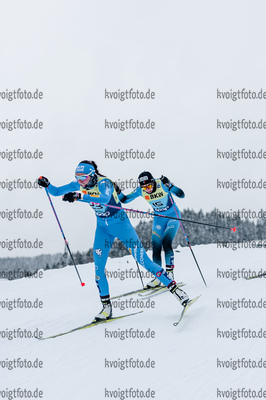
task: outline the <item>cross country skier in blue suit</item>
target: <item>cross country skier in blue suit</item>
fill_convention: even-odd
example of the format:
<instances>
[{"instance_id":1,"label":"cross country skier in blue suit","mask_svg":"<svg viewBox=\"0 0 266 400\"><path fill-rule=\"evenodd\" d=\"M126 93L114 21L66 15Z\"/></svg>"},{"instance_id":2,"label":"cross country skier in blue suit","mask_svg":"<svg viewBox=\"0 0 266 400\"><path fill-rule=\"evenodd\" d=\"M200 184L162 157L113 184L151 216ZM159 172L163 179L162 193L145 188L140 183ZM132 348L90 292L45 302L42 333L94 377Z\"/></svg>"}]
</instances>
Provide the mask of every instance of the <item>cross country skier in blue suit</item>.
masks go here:
<instances>
[{"instance_id":1,"label":"cross country skier in blue suit","mask_svg":"<svg viewBox=\"0 0 266 400\"><path fill-rule=\"evenodd\" d=\"M184 198L185 194L182 190L172 184L167 177L163 176L159 179L155 179L150 172L144 171L138 176L139 186L134 191L126 196L122 193L119 194L119 198L122 203L128 203L138 197L142 196L152 207L154 211L158 214L170 217L181 218L181 214L178 208L174 202L171 195L173 194L180 198ZM159 217L160 216L155 216L153 221L152 236L153 261L160 266L162 265L161 254L161 249L164 248L165 256L166 272L171 279L174 279L174 253L172 247L172 242L179 228L180 224L179 220ZM153 288L161 285L161 281L155 277L152 281L147 284L148 287Z\"/></svg>"},{"instance_id":2,"label":"cross country skier in blue suit","mask_svg":"<svg viewBox=\"0 0 266 400\"><path fill-rule=\"evenodd\" d=\"M94 161L89 161L85 160L80 162L75 171L75 180L68 184L58 187L53 186L46 177L40 177L38 180L39 185L47 188L50 194L56 196L64 195L62 200L71 202L78 201L87 202L94 209L97 219L97 224L94 245L95 278L103 308L101 312L95 317L98 321L111 318L112 314L108 283L105 274L105 267L108 255L114 240L117 236L128 249L136 261L157 277L161 283L167 287L184 307L189 300L188 296L185 292L178 288L175 281L169 277L163 269L157 264L151 261L147 255L142 244L123 209L118 210L107 206L110 205L121 206L116 189L120 193L120 189L108 178L100 174Z\"/></svg>"}]
</instances>

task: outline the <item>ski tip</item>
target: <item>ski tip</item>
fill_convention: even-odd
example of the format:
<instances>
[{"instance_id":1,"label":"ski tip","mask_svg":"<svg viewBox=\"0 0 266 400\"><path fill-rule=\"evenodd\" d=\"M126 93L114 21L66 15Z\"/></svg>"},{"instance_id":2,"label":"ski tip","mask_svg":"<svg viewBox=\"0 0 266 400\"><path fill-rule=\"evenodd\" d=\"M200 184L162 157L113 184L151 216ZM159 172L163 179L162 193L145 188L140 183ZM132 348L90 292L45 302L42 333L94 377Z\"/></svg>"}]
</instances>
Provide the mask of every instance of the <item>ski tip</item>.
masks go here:
<instances>
[{"instance_id":1,"label":"ski tip","mask_svg":"<svg viewBox=\"0 0 266 400\"><path fill-rule=\"evenodd\" d=\"M187 308L191 305L197 300L201 297L201 294L199 295L198 296L194 298L189 300L184 306L184 308Z\"/></svg>"},{"instance_id":2,"label":"ski tip","mask_svg":"<svg viewBox=\"0 0 266 400\"><path fill-rule=\"evenodd\" d=\"M183 317L185 314L185 313L190 306L197 300L201 297L201 293L200 295L190 300L184 305L183 310L178 321L173 323L173 327L174 326L180 325L179 324L183 318Z\"/></svg>"},{"instance_id":3,"label":"ski tip","mask_svg":"<svg viewBox=\"0 0 266 400\"><path fill-rule=\"evenodd\" d=\"M200 298L202 295L201 293L200 295L199 295L190 301L192 301L193 302Z\"/></svg>"}]
</instances>

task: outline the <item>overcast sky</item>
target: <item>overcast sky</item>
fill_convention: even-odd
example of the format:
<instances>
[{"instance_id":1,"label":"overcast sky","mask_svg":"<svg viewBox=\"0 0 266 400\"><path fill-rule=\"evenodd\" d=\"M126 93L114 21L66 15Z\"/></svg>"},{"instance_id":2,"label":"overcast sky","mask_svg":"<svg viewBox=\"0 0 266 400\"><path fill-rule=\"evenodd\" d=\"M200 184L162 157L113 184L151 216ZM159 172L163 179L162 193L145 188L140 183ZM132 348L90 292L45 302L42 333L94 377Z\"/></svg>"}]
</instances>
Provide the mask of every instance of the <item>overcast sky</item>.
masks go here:
<instances>
[{"instance_id":1,"label":"overcast sky","mask_svg":"<svg viewBox=\"0 0 266 400\"><path fill-rule=\"evenodd\" d=\"M176 201L181 211L185 208L208 211L217 208L224 211L243 209L259 211L265 205L265 189L217 189L217 179L224 182L232 180L244 179L258 182L265 177L265 160L242 159L237 161L217 159L217 151L241 150L266 151L265 129L242 129L235 131L217 128L217 121L266 120L265 111L266 100L243 100L217 99L217 88L221 91L239 90L266 91L265 72L265 18L266 6L264 1L150 1L70 1L52 0L40 1L1 2L0 49L1 58L0 69L0 92L22 90L43 92L43 100L7 100L0 97L0 122L18 120L43 121L43 130L14 130L0 129L0 183L1 212L0 225L0 242L19 238L31 241L43 241L43 248L34 250L21 249L9 251L0 247L0 257L26 256L64 251L64 244L44 189L5 189L3 182L21 179L33 182L42 174L57 186L73 181L76 166L83 159L95 160L101 172L114 180L136 180L140 172L148 169L156 178L163 174L185 191L185 198ZM92 247L97 218L88 204L66 204L59 197L52 199L72 251L84 251ZM155 130L105 130L105 120L113 122L122 120L154 121ZM119 101L105 98L105 91L131 90L145 92L149 89L155 93L155 99ZM149 150L155 153L154 159L131 159L123 160L106 158L106 152L125 151L131 149L145 152ZM44 152L41 160L8 160L2 157L6 150L12 151L18 149ZM16 219L9 221L3 217L3 212L20 209L43 212L43 218L34 220ZM142 198L128 205L146 211L149 207ZM134 226L140 219L132 219Z\"/></svg>"}]
</instances>

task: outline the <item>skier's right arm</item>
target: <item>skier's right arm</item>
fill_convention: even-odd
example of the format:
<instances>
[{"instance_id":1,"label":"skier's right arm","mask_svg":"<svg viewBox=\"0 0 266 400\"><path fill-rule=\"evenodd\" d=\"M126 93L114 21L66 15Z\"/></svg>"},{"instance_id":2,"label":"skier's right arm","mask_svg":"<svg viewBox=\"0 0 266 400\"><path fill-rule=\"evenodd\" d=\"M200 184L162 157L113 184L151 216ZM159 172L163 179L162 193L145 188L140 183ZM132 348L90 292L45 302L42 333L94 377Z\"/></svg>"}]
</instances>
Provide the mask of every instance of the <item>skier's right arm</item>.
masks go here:
<instances>
[{"instance_id":1,"label":"skier's right arm","mask_svg":"<svg viewBox=\"0 0 266 400\"><path fill-rule=\"evenodd\" d=\"M47 178L46 178L42 176L38 179L38 184L43 187L47 188L49 193L54 196L61 196L70 192L75 191L80 189L80 186L78 182L74 181L73 181L70 183L69 184L58 187L52 185Z\"/></svg>"},{"instance_id":2,"label":"skier's right arm","mask_svg":"<svg viewBox=\"0 0 266 400\"><path fill-rule=\"evenodd\" d=\"M118 196L121 203L128 203L132 201L136 198L140 196L141 196L141 188L139 187L137 187L134 191L127 195L124 195L121 191L120 194Z\"/></svg>"}]
</instances>

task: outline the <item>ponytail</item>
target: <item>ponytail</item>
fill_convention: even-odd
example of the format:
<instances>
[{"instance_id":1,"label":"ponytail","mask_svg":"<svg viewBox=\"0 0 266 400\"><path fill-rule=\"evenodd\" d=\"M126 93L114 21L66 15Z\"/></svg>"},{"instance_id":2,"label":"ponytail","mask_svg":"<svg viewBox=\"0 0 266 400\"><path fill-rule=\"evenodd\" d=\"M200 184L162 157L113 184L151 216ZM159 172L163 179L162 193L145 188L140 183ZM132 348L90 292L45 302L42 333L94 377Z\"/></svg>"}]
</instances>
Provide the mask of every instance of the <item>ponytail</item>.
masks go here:
<instances>
[{"instance_id":1,"label":"ponytail","mask_svg":"<svg viewBox=\"0 0 266 400\"><path fill-rule=\"evenodd\" d=\"M96 163L93 161L84 160L79 163L82 163L89 164L93 166L97 175L100 176L104 177L106 175L102 175L98 170L98 167ZM121 193L121 190L117 184L111 180L109 181L111 181L113 185L115 190L118 194Z\"/></svg>"},{"instance_id":2,"label":"ponytail","mask_svg":"<svg viewBox=\"0 0 266 400\"><path fill-rule=\"evenodd\" d=\"M80 162L80 164L82 163L89 164L93 166L97 175L100 176L104 177L105 176L101 174L98 170L97 164L93 161L84 160Z\"/></svg>"}]
</instances>

